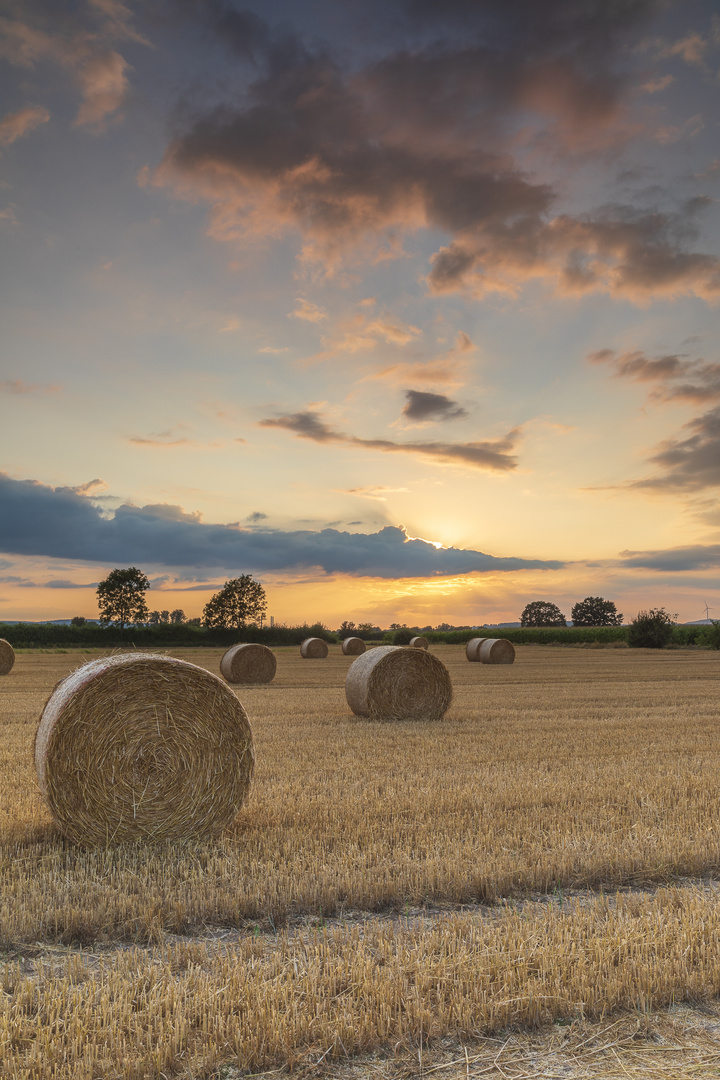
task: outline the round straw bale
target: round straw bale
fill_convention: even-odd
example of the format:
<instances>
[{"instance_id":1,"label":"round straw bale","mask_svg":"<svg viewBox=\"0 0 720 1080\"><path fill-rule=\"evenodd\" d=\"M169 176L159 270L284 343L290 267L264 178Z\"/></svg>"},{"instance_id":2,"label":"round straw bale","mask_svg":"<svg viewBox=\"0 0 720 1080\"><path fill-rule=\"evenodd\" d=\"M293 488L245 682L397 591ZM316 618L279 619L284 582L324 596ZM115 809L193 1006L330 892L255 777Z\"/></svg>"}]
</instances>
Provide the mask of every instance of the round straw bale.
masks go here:
<instances>
[{"instance_id":1,"label":"round straw bale","mask_svg":"<svg viewBox=\"0 0 720 1080\"><path fill-rule=\"evenodd\" d=\"M328 648L327 644L322 638L312 637L304 640L301 644L301 656L305 658L325 658L328 654Z\"/></svg>"},{"instance_id":2,"label":"round straw bale","mask_svg":"<svg viewBox=\"0 0 720 1080\"><path fill-rule=\"evenodd\" d=\"M11 670L15 661L15 654L12 645L4 639L0 639L0 675L7 675Z\"/></svg>"},{"instance_id":3,"label":"round straw bale","mask_svg":"<svg viewBox=\"0 0 720 1080\"><path fill-rule=\"evenodd\" d=\"M515 649L512 643L505 639L485 639L480 646L478 652L478 658L482 664L512 664L515 659Z\"/></svg>"},{"instance_id":4,"label":"round straw bale","mask_svg":"<svg viewBox=\"0 0 720 1080\"><path fill-rule=\"evenodd\" d=\"M256 643L243 643L231 647L222 657L220 663L220 671L227 682L238 684L253 684L268 683L272 681L276 673L277 663L276 656L267 646Z\"/></svg>"},{"instance_id":5,"label":"round straw bale","mask_svg":"<svg viewBox=\"0 0 720 1080\"><path fill-rule=\"evenodd\" d=\"M415 636L410 639L409 643L409 647L417 648L421 648L425 650L429 649L429 641L425 638L421 636Z\"/></svg>"},{"instance_id":6,"label":"round straw bale","mask_svg":"<svg viewBox=\"0 0 720 1080\"><path fill-rule=\"evenodd\" d=\"M342 640L342 653L345 655L358 655L363 654L366 650L365 642L361 638L355 637L350 637Z\"/></svg>"},{"instance_id":7,"label":"round straw bale","mask_svg":"<svg viewBox=\"0 0 720 1080\"><path fill-rule=\"evenodd\" d=\"M349 706L355 714L382 721L405 720L425 721L442 719L452 700L452 688L449 674L445 666L437 657L421 649L413 649L396 646L378 646L357 658L349 668L346 679L346 696Z\"/></svg>"},{"instance_id":8,"label":"round straw bale","mask_svg":"<svg viewBox=\"0 0 720 1080\"><path fill-rule=\"evenodd\" d=\"M474 662L479 662L480 659L479 654L479 650L482 644L487 639L476 637L467 642L466 647L466 655L468 660Z\"/></svg>"},{"instance_id":9,"label":"round straw bale","mask_svg":"<svg viewBox=\"0 0 720 1080\"><path fill-rule=\"evenodd\" d=\"M248 794L254 766L252 731L241 703L221 679L202 668L174 658L142 652L100 658L79 668L56 686L43 709L35 739L35 761L40 786L56 823L71 841L90 846L141 840L182 840L217 836L232 822Z\"/></svg>"}]
</instances>

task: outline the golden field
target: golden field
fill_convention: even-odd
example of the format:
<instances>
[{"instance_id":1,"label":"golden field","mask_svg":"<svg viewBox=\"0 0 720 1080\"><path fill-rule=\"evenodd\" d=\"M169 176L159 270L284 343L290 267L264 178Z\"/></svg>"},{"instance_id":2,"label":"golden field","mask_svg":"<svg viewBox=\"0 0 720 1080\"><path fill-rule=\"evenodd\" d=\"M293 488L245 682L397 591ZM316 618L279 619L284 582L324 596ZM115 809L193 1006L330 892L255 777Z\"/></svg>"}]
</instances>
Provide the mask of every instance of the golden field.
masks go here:
<instances>
[{"instance_id":1,"label":"golden field","mask_svg":"<svg viewBox=\"0 0 720 1080\"><path fill-rule=\"evenodd\" d=\"M241 1075L274 1069L354 1069L359 1055L390 1054L371 1067L463 1076L524 1075L507 1059L486 1059L477 1039L521 1039L514 1029L560 1022L592 1076L611 1050L598 1052L589 1023L604 1031L617 1010L632 1009L642 1029L652 1008L711 999L720 992L720 918L711 879L720 866L717 795L720 788L719 653L519 646L514 666L468 664L461 646L433 646L451 672L455 700L443 722L379 725L353 717L344 700L344 677L352 660L334 646L327 660L303 660L295 649L278 649L278 674L271 685L236 689L254 728L257 765L249 801L221 843L84 851L68 846L57 833L38 792L30 750L39 712L55 682L95 653L20 653L13 671L0 682L0 946L7 955L0 1012L0 1077L67 1078ZM177 655L218 672L220 650L178 650ZM442 1040L473 1047L473 1057L443 1064ZM613 1028L612 1050L631 1074L639 1065ZM717 1066L710 1032L692 1075ZM706 878L703 884L675 884L680 877ZM615 898L619 886L637 890Z\"/></svg>"}]
</instances>

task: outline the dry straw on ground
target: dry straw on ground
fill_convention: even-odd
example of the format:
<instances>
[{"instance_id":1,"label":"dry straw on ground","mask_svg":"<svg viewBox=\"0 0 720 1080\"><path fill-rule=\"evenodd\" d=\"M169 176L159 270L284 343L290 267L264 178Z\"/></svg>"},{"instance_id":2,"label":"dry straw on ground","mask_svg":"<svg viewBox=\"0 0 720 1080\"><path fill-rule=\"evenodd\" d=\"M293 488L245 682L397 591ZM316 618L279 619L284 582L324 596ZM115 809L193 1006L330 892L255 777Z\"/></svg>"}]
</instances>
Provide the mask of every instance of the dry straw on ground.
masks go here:
<instances>
[{"instance_id":1,"label":"dry straw on ground","mask_svg":"<svg viewBox=\"0 0 720 1080\"><path fill-rule=\"evenodd\" d=\"M478 658L482 664L510 664L514 663L515 657L515 649L512 643L505 639L484 639L480 645L478 651Z\"/></svg>"},{"instance_id":2,"label":"dry straw on ground","mask_svg":"<svg viewBox=\"0 0 720 1080\"><path fill-rule=\"evenodd\" d=\"M82 666L55 687L43 710L35 740L35 761L40 787L56 822L69 839L87 846L138 840L178 840L217 836L234 819L248 793L254 765L252 733L243 706L221 680L200 667L169 657L138 653L101 658Z\"/></svg>"},{"instance_id":3,"label":"dry straw on ground","mask_svg":"<svg viewBox=\"0 0 720 1080\"><path fill-rule=\"evenodd\" d=\"M301 656L305 658L326 658L328 654L328 648L327 644L322 638L312 637L304 640L301 644Z\"/></svg>"},{"instance_id":4,"label":"dry straw on ground","mask_svg":"<svg viewBox=\"0 0 720 1080\"><path fill-rule=\"evenodd\" d=\"M243 643L231 647L222 657L220 663L220 671L227 682L237 684L258 684L271 682L276 674L277 662L275 655L267 646L256 643Z\"/></svg>"},{"instance_id":5,"label":"dry straw on ground","mask_svg":"<svg viewBox=\"0 0 720 1080\"><path fill-rule=\"evenodd\" d=\"M374 720L388 721L399 720L424 721L441 719L449 708L452 698L452 686L447 668L439 659L421 649L413 649L396 646L378 646L355 660L348 671L346 679L346 697L352 711L357 715L369 717Z\"/></svg>"},{"instance_id":6,"label":"dry straw on ground","mask_svg":"<svg viewBox=\"0 0 720 1080\"><path fill-rule=\"evenodd\" d=\"M429 647L429 641L425 637L419 636L415 636L409 641L409 646L415 648L419 648L427 650Z\"/></svg>"},{"instance_id":7,"label":"dry straw on ground","mask_svg":"<svg viewBox=\"0 0 720 1080\"><path fill-rule=\"evenodd\" d=\"M355 637L350 637L343 640L342 645L342 653L345 655L351 655L355 656L363 654L366 650L365 642L361 638Z\"/></svg>"},{"instance_id":8,"label":"dry straw on ground","mask_svg":"<svg viewBox=\"0 0 720 1080\"><path fill-rule=\"evenodd\" d=\"M0 639L0 675L5 675L9 673L13 666L15 661L15 654L13 649L9 642L4 639Z\"/></svg>"},{"instance_id":9,"label":"dry straw on ground","mask_svg":"<svg viewBox=\"0 0 720 1080\"><path fill-rule=\"evenodd\" d=\"M484 641L488 639L477 637L479 638L474 638L467 642L466 647L466 656L469 662L479 662L480 659L479 654L479 650Z\"/></svg>"}]
</instances>

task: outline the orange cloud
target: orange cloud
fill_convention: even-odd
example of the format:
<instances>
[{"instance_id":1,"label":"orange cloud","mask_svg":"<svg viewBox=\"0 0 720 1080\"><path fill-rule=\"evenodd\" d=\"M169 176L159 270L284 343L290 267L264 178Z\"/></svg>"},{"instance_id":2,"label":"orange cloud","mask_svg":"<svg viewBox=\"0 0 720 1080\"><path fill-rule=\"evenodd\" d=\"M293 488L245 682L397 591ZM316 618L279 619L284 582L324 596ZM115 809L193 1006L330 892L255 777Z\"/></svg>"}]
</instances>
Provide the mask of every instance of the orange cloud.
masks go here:
<instances>
[{"instance_id":1,"label":"orange cloud","mask_svg":"<svg viewBox=\"0 0 720 1080\"><path fill-rule=\"evenodd\" d=\"M288 314L288 317L297 318L314 323L318 323L327 317L327 312L316 305L302 298L297 297L296 301L299 306L293 311Z\"/></svg>"},{"instance_id":2,"label":"orange cloud","mask_svg":"<svg viewBox=\"0 0 720 1080\"><path fill-rule=\"evenodd\" d=\"M49 121L50 113L46 108L39 106L30 106L17 112L6 114L0 121L0 146L10 145L19 138L23 137L26 133Z\"/></svg>"},{"instance_id":3,"label":"orange cloud","mask_svg":"<svg viewBox=\"0 0 720 1080\"><path fill-rule=\"evenodd\" d=\"M627 206L610 207L593 217L562 215L547 221L535 216L514 223L512 227L496 226L464 234L434 255L428 283L434 293L465 291L479 298L498 291L515 295L523 283L536 277L553 282L558 295L574 296L592 292L602 292L643 304L660 296L671 298L690 294L712 301L720 295L720 259L712 255L686 251L678 238L690 238L695 230L694 218L710 201L703 198L690 200L678 213L640 213Z\"/></svg>"},{"instance_id":4,"label":"orange cloud","mask_svg":"<svg viewBox=\"0 0 720 1080\"><path fill-rule=\"evenodd\" d=\"M101 19L97 32L90 32L69 20L62 23L62 32L50 33L32 26L29 20L0 18L0 54L17 66L31 68L43 60L49 59L69 71L82 92L82 100L74 123L100 133L109 118L117 115L124 102L129 85L125 73L129 66L123 57L109 45L112 41L129 39L149 46L148 41L135 31L130 24L131 12L120 0L89 0L93 13Z\"/></svg>"}]
</instances>

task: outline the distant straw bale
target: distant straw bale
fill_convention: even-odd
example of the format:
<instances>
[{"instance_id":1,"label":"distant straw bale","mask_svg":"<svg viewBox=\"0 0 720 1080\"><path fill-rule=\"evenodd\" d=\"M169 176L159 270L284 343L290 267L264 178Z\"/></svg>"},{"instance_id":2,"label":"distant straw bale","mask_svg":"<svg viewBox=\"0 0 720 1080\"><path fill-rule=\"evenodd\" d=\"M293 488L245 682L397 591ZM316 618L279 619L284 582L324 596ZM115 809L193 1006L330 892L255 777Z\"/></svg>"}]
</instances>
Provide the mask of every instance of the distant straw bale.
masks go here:
<instances>
[{"instance_id":1,"label":"distant straw bale","mask_svg":"<svg viewBox=\"0 0 720 1080\"><path fill-rule=\"evenodd\" d=\"M468 641L466 645L466 654L468 661L475 662L480 662L479 649L486 638L476 637Z\"/></svg>"},{"instance_id":2,"label":"distant straw bale","mask_svg":"<svg viewBox=\"0 0 720 1080\"><path fill-rule=\"evenodd\" d=\"M410 639L409 643L409 647L418 648L426 650L429 648L429 641L425 637L419 636L415 636Z\"/></svg>"},{"instance_id":3,"label":"distant straw bale","mask_svg":"<svg viewBox=\"0 0 720 1080\"><path fill-rule=\"evenodd\" d=\"M327 644L322 638L312 637L304 640L301 644L301 656L305 658L325 658L328 654L328 648Z\"/></svg>"},{"instance_id":4,"label":"distant straw bale","mask_svg":"<svg viewBox=\"0 0 720 1080\"><path fill-rule=\"evenodd\" d=\"M271 682L276 674L277 664L276 656L267 646L256 643L243 643L231 647L222 657L220 663L220 671L227 682L237 684L259 684Z\"/></svg>"},{"instance_id":5,"label":"distant straw bale","mask_svg":"<svg viewBox=\"0 0 720 1080\"><path fill-rule=\"evenodd\" d=\"M510 664L514 663L515 657L515 649L512 643L505 639L485 639L480 646L478 652L478 657L481 663L486 664Z\"/></svg>"},{"instance_id":6,"label":"distant straw bale","mask_svg":"<svg viewBox=\"0 0 720 1080\"><path fill-rule=\"evenodd\" d=\"M348 637L342 641L342 653L345 655L362 655L366 650L366 646L363 639L356 637Z\"/></svg>"},{"instance_id":7,"label":"distant straw bale","mask_svg":"<svg viewBox=\"0 0 720 1080\"><path fill-rule=\"evenodd\" d=\"M11 670L15 662L15 654L12 645L4 639L0 639L0 675L7 675Z\"/></svg>"},{"instance_id":8,"label":"distant straw bale","mask_svg":"<svg viewBox=\"0 0 720 1080\"><path fill-rule=\"evenodd\" d=\"M438 658L422 649L413 649L396 646L378 646L357 658L349 668L346 679L346 696L349 706L356 715L369 717L373 720L388 721L425 721L442 719L452 700L452 688L449 674L445 666Z\"/></svg>"},{"instance_id":9,"label":"distant straw bale","mask_svg":"<svg viewBox=\"0 0 720 1080\"><path fill-rule=\"evenodd\" d=\"M142 840L186 840L217 836L232 822L247 796L255 764L251 728L242 705L222 680L204 669L178 659L144 652L100 658L79 668L56 686L44 707L35 738L35 761L40 787L56 823L70 840L88 846Z\"/></svg>"}]
</instances>

